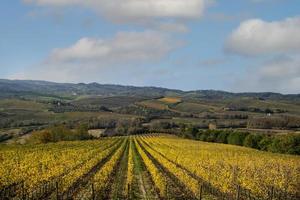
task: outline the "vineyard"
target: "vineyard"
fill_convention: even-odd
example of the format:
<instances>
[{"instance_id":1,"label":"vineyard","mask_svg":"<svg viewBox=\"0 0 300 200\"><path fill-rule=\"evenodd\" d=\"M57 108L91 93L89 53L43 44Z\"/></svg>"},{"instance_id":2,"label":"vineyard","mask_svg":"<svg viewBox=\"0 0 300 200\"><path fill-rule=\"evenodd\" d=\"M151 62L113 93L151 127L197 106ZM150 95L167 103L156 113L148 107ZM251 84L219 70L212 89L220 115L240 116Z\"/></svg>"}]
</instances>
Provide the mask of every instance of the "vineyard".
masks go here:
<instances>
[{"instance_id":1,"label":"vineyard","mask_svg":"<svg viewBox=\"0 0 300 200\"><path fill-rule=\"evenodd\" d=\"M123 137L114 137L88 141L62 142L37 145L0 146L0 199L108 199L198 199L211 200L218 199L251 200L270 199L279 200L295 200L300 199L300 157L296 156L276 154L230 145L208 143L183 139L174 136L161 134L144 135Z\"/></svg>"}]
</instances>

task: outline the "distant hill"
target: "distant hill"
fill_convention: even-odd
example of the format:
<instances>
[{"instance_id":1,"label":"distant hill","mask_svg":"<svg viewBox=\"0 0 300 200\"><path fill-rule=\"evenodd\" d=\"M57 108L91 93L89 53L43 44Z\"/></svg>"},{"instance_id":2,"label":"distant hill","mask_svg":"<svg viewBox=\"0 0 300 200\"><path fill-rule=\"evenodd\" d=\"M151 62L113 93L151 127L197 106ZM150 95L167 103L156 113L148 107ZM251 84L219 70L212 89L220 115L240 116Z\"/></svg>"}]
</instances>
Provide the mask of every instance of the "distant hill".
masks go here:
<instances>
[{"instance_id":1,"label":"distant hill","mask_svg":"<svg viewBox=\"0 0 300 200\"><path fill-rule=\"evenodd\" d=\"M23 95L47 95L67 96L78 95L90 95L113 96L134 96L138 95L141 96L150 96L177 95L183 95L185 92L178 90L172 90L163 88L153 87L144 87L126 86L106 84L91 83L87 84L83 83L74 84L66 83L58 83L43 81L21 80L10 80L0 79L0 95L3 97Z\"/></svg>"},{"instance_id":2,"label":"distant hill","mask_svg":"<svg viewBox=\"0 0 300 200\"><path fill-rule=\"evenodd\" d=\"M278 93L267 92L265 93L234 93L222 91L210 90L206 90L186 91L155 87L145 87L127 86L107 84L89 83L90 84L80 83L76 84L66 83L57 83L44 81L26 80L14 80L0 79L0 97L4 98L11 97L34 96L53 96L69 98L76 96L86 95L107 96L142 96L149 97L172 96L176 96L192 98L217 99L223 99L241 97L246 97L276 100L300 100L300 94L291 94L285 95Z\"/></svg>"},{"instance_id":3,"label":"distant hill","mask_svg":"<svg viewBox=\"0 0 300 200\"><path fill-rule=\"evenodd\" d=\"M178 133L179 129L184 126L205 129L211 125L217 128L266 129L285 129L293 131L300 130L300 94L285 95L277 93L233 93L224 91L208 90L185 91L156 87L142 87L89 83L90 84L81 83L77 84L27 80L8 80L0 79L0 141L13 140L34 130L44 129L46 127L61 124L67 124L71 127L75 127L80 123L86 124L93 129L107 129L106 135L116 134L139 133L146 130L167 131Z\"/></svg>"}]
</instances>

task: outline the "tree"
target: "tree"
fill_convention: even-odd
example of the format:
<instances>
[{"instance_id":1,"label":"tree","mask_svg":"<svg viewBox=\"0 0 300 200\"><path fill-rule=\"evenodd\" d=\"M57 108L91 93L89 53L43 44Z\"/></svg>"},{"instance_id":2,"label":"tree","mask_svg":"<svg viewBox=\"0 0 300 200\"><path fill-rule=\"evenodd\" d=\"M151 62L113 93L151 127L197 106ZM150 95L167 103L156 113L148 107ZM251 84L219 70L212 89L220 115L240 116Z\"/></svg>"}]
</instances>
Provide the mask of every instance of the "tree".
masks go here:
<instances>
[{"instance_id":1,"label":"tree","mask_svg":"<svg viewBox=\"0 0 300 200\"><path fill-rule=\"evenodd\" d=\"M269 146L270 146L272 142L272 138L271 137L267 137L267 136L265 137L260 141L258 145L260 150L268 151L269 150Z\"/></svg>"},{"instance_id":2,"label":"tree","mask_svg":"<svg viewBox=\"0 0 300 200\"><path fill-rule=\"evenodd\" d=\"M260 141L263 139L263 136L260 134L250 134L246 136L244 141L243 144L244 146L257 149L261 148L259 146Z\"/></svg>"},{"instance_id":3,"label":"tree","mask_svg":"<svg viewBox=\"0 0 300 200\"><path fill-rule=\"evenodd\" d=\"M237 132L233 132L229 134L228 139L228 144L240 145L241 147L243 144L244 140L248 134L248 133Z\"/></svg>"},{"instance_id":4,"label":"tree","mask_svg":"<svg viewBox=\"0 0 300 200\"><path fill-rule=\"evenodd\" d=\"M193 138L196 138L198 132L198 128L197 128L193 126L189 126L189 127L185 129L185 134Z\"/></svg>"},{"instance_id":5,"label":"tree","mask_svg":"<svg viewBox=\"0 0 300 200\"><path fill-rule=\"evenodd\" d=\"M298 134L291 134L289 135L284 135L273 137L272 141L269 145L268 148L269 151L276 153L281 153L296 154L300 155L300 135Z\"/></svg>"},{"instance_id":6,"label":"tree","mask_svg":"<svg viewBox=\"0 0 300 200\"><path fill-rule=\"evenodd\" d=\"M221 131L220 133L219 131L217 138L216 137L216 142L220 143L224 143L224 144L228 143L228 140L227 139L230 133L227 131Z\"/></svg>"},{"instance_id":7,"label":"tree","mask_svg":"<svg viewBox=\"0 0 300 200\"><path fill-rule=\"evenodd\" d=\"M88 125L86 124L81 124L76 128L75 132L75 136L74 139L81 140L91 139L91 137L88 133Z\"/></svg>"}]
</instances>

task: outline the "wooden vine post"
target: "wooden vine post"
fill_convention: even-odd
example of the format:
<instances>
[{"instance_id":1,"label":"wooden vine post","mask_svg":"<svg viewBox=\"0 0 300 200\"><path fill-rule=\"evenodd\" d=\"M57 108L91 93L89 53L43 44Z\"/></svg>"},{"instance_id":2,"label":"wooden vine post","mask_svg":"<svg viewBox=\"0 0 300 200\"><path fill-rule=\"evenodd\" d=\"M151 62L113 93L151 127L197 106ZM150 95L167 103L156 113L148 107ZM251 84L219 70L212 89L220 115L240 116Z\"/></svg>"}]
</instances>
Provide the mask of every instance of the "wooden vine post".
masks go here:
<instances>
[{"instance_id":1,"label":"wooden vine post","mask_svg":"<svg viewBox=\"0 0 300 200\"><path fill-rule=\"evenodd\" d=\"M130 184L128 182L128 198L131 199L132 199L132 190L131 192L132 189Z\"/></svg>"},{"instance_id":2,"label":"wooden vine post","mask_svg":"<svg viewBox=\"0 0 300 200\"><path fill-rule=\"evenodd\" d=\"M199 200L202 200L203 184L204 183L199 183Z\"/></svg>"},{"instance_id":3,"label":"wooden vine post","mask_svg":"<svg viewBox=\"0 0 300 200\"><path fill-rule=\"evenodd\" d=\"M270 194L269 199L272 200L273 199L274 191L274 187L272 185L270 192Z\"/></svg>"},{"instance_id":4,"label":"wooden vine post","mask_svg":"<svg viewBox=\"0 0 300 200\"><path fill-rule=\"evenodd\" d=\"M57 180L56 183L56 199L59 200L59 185Z\"/></svg>"},{"instance_id":5,"label":"wooden vine post","mask_svg":"<svg viewBox=\"0 0 300 200\"><path fill-rule=\"evenodd\" d=\"M237 189L236 200L239 200L240 198L240 188L241 190L240 185L237 185Z\"/></svg>"},{"instance_id":6,"label":"wooden vine post","mask_svg":"<svg viewBox=\"0 0 300 200\"><path fill-rule=\"evenodd\" d=\"M168 186L168 182L166 177L165 176L166 188L166 194L167 200L169 200L169 195Z\"/></svg>"},{"instance_id":7,"label":"wooden vine post","mask_svg":"<svg viewBox=\"0 0 300 200\"><path fill-rule=\"evenodd\" d=\"M25 188L25 184L23 180L22 185L22 199L26 199Z\"/></svg>"},{"instance_id":8,"label":"wooden vine post","mask_svg":"<svg viewBox=\"0 0 300 200\"><path fill-rule=\"evenodd\" d=\"M95 192L94 183L91 184L92 190L92 200L95 200Z\"/></svg>"}]
</instances>

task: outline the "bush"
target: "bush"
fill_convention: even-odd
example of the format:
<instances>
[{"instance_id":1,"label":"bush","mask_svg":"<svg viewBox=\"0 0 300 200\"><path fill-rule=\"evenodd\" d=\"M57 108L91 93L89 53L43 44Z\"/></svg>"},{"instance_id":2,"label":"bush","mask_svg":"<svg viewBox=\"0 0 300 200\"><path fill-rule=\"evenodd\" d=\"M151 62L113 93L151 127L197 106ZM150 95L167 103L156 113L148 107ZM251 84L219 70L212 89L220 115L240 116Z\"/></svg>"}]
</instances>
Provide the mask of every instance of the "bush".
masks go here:
<instances>
[{"instance_id":1,"label":"bush","mask_svg":"<svg viewBox=\"0 0 300 200\"><path fill-rule=\"evenodd\" d=\"M281 153L296 154L300 155L300 135L292 134L289 135L275 136L272 141L269 145L267 150L275 153Z\"/></svg>"},{"instance_id":2,"label":"bush","mask_svg":"<svg viewBox=\"0 0 300 200\"><path fill-rule=\"evenodd\" d=\"M68 128L64 125L58 125L60 126L55 126L50 128L39 131L34 132L29 140L30 143L45 143L63 141L83 140L91 139L93 137L88 134L88 129L87 125L80 125L74 129L70 129Z\"/></svg>"},{"instance_id":3,"label":"bush","mask_svg":"<svg viewBox=\"0 0 300 200\"><path fill-rule=\"evenodd\" d=\"M260 150L268 151L269 150L269 146L270 146L272 142L272 138L270 137L264 137L259 143L258 145Z\"/></svg>"},{"instance_id":4,"label":"bush","mask_svg":"<svg viewBox=\"0 0 300 200\"><path fill-rule=\"evenodd\" d=\"M201 141L210 142L214 142L228 144L238 145L261 150L266 151L277 153L283 153L300 155L300 134L291 134L276 136L271 136L264 134L256 133L239 132L231 130L205 130L195 131L198 129L192 126L188 127L182 126L180 131L178 135L185 138L196 139Z\"/></svg>"},{"instance_id":5,"label":"bush","mask_svg":"<svg viewBox=\"0 0 300 200\"><path fill-rule=\"evenodd\" d=\"M198 128L191 126L187 128L186 127L185 134L186 134L193 138L196 138L197 137L198 129Z\"/></svg>"},{"instance_id":6,"label":"bush","mask_svg":"<svg viewBox=\"0 0 300 200\"><path fill-rule=\"evenodd\" d=\"M237 132L233 132L231 133L230 133L227 139L228 140L228 144L238 145L242 146L246 137L247 137L248 133Z\"/></svg>"},{"instance_id":7,"label":"bush","mask_svg":"<svg viewBox=\"0 0 300 200\"><path fill-rule=\"evenodd\" d=\"M206 141L209 142L216 142L217 138L218 135L220 131L212 130L208 130L207 133L208 133L207 136Z\"/></svg>"},{"instance_id":8,"label":"bush","mask_svg":"<svg viewBox=\"0 0 300 200\"><path fill-rule=\"evenodd\" d=\"M90 139L93 137L89 135L88 132L88 125L84 124L79 125L76 129L75 129L73 134L70 135L74 137L72 138L71 136L71 140L85 140Z\"/></svg>"},{"instance_id":9,"label":"bush","mask_svg":"<svg viewBox=\"0 0 300 200\"><path fill-rule=\"evenodd\" d=\"M227 131L223 131L219 132L219 133L216 139L216 142L221 143L227 144L228 142L228 140L227 139L230 133Z\"/></svg>"},{"instance_id":10,"label":"bush","mask_svg":"<svg viewBox=\"0 0 300 200\"><path fill-rule=\"evenodd\" d=\"M300 135L298 134L294 134L292 135L288 135L288 136L284 138L283 143L283 145L286 149L285 153L292 154L300 155Z\"/></svg>"},{"instance_id":11,"label":"bush","mask_svg":"<svg viewBox=\"0 0 300 200\"><path fill-rule=\"evenodd\" d=\"M207 141L207 139L209 135L210 134L206 131L202 131L204 132L199 132L198 137L199 140L203 141Z\"/></svg>"},{"instance_id":12,"label":"bush","mask_svg":"<svg viewBox=\"0 0 300 200\"><path fill-rule=\"evenodd\" d=\"M248 135L247 135L243 143L244 146L257 149L260 149L259 144L262 139L263 139L263 135L259 134L250 134Z\"/></svg>"}]
</instances>

